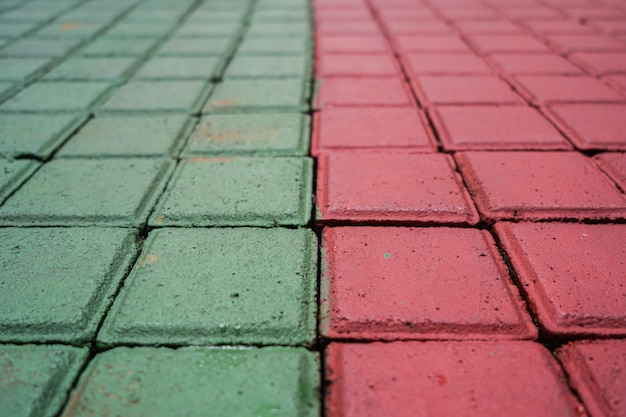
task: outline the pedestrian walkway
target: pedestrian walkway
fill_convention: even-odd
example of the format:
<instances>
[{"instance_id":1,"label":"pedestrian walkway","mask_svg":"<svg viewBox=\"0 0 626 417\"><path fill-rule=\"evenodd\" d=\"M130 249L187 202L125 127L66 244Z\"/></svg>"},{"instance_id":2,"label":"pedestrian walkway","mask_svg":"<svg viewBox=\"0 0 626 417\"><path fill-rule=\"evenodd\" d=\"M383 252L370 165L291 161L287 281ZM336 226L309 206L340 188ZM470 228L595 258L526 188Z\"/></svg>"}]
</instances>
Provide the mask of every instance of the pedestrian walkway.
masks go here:
<instances>
[{"instance_id":1,"label":"pedestrian walkway","mask_svg":"<svg viewBox=\"0 0 626 417\"><path fill-rule=\"evenodd\" d=\"M228 0L0 0L0 417L157 416L572 416L626 416L626 68L626 6L617 0Z\"/></svg>"}]
</instances>

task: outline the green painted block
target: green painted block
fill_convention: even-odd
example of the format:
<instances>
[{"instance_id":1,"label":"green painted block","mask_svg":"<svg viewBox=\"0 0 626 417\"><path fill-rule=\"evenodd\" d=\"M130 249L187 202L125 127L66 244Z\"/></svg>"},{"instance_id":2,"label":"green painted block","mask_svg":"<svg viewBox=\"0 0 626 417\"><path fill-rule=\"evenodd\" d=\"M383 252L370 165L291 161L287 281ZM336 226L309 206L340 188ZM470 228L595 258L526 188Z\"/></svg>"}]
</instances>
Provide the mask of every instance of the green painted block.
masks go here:
<instances>
[{"instance_id":1,"label":"green painted block","mask_svg":"<svg viewBox=\"0 0 626 417\"><path fill-rule=\"evenodd\" d=\"M215 157L213 158L193 158L181 162L164 196L160 201L149 223L153 226L226 226L241 225L271 227L277 225L306 225L310 219L312 186L312 161L307 158L243 158Z\"/></svg>"},{"instance_id":2,"label":"green painted block","mask_svg":"<svg viewBox=\"0 0 626 417\"><path fill-rule=\"evenodd\" d=\"M263 114L248 114L212 115L201 119L192 135L185 151L185 155L203 156L207 155L224 154L299 156L308 155L309 141L310 120L307 116L297 113L265 113Z\"/></svg>"},{"instance_id":3,"label":"green painted block","mask_svg":"<svg viewBox=\"0 0 626 417\"><path fill-rule=\"evenodd\" d=\"M187 22L177 31L176 35L182 37L233 37L243 30L242 25L238 22L227 22L207 24L206 22L201 22L197 23L191 22L192 23Z\"/></svg>"},{"instance_id":4,"label":"green painted block","mask_svg":"<svg viewBox=\"0 0 626 417\"><path fill-rule=\"evenodd\" d=\"M103 95L109 86L107 82L63 82L52 81L48 82L39 82L28 87L0 106L0 110L5 111L18 111L22 112L37 111L83 111L95 103L98 98Z\"/></svg>"},{"instance_id":5,"label":"green painted block","mask_svg":"<svg viewBox=\"0 0 626 417\"><path fill-rule=\"evenodd\" d=\"M18 188L38 167L39 163L33 161L23 160L14 160L0 159L0 204L2 204L8 196Z\"/></svg>"},{"instance_id":6,"label":"green painted block","mask_svg":"<svg viewBox=\"0 0 626 417\"><path fill-rule=\"evenodd\" d=\"M21 114L5 113L0 115L0 154L12 158L22 156L34 156L40 158L46 158L84 121L85 115L69 114Z\"/></svg>"},{"instance_id":7,"label":"green painted block","mask_svg":"<svg viewBox=\"0 0 626 417\"><path fill-rule=\"evenodd\" d=\"M278 416L315 417L319 415L319 401L316 396L319 386L319 356L300 348L225 348L188 347L175 350L164 348L117 348L97 355L87 368L61 417L87 417L104 415L103 410L110 416L139 417L168 417L175 416L196 417L217 416L262 417Z\"/></svg>"},{"instance_id":8,"label":"green painted block","mask_svg":"<svg viewBox=\"0 0 626 417\"><path fill-rule=\"evenodd\" d=\"M0 80L17 81L21 81L26 79L42 70L50 61L50 59L42 58L0 58Z\"/></svg>"},{"instance_id":9,"label":"green painted block","mask_svg":"<svg viewBox=\"0 0 626 417\"><path fill-rule=\"evenodd\" d=\"M208 113L250 111L259 111L263 110L274 111L299 111L307 109L308 83L299 79L266 79L258 80L230 79L218 84L203 111Z\"/></svg>"},{"instance_id":10,"label":"green painted block","mask_svg":"<svg viewBox=\"0 0 626 417\"><path fill-rule=\"evenodd\" d=\"M124 116L102 117L91 120L63 147L57 157L77 157L116 156L122 157L143 156L176 156L183 145L183 140L190 129L190 119L184 115L142 115L138 116Z\"/></svg>"},{"instance_id":11,"label":"green painted block","mask_svg":"<svg viewBox=\"0 0 626 417\"><path fill-rule=\"evenodd\" d=\"M65 403L74 380L77 376L88 355L88 349L83 349L65 346L45 345L36 346L32 345L0 345L0 367L2 371L0 377L0 408L3 416L12 417L55 417Z\"/></svg>"},{"instance_id":12,"label":"green painted block","mask_svg":"<svg viewBox=\"0 0 626 417\"><path fill-rule=\"evenodd\" d=\"M93 339L100 322L110 304L120 282L138 251L134 229L104 228L0 228L0 264L2 268L2 277L0 281L0 342L47 342L86 343Z\"/></svg>"},{"instance_id":13,"label":"green painted block","mask_svg":"<svg viewBox=\"0 0 626 417\"><path fill-rule=\"evenodd\" d=\"M165 43L158 52L158 56L220 56L224 56L233 50L236 44L235 40L229 37L197 38L192 38L174 37Z\"/></svg>"},{"instance_id":14,"label":"green painted block","mask_svg":"<svg viewBox=\"0 0 626 417\"><path fill-rule=\"evenodd\" d=\"M274 9L268 8L264 8L261 6L256 10L252 19L253 22L276 22L281 23L287 21L294 22L299 21L304 22L310 20L310 14L307 8L295 8L297 9L279 8ZM289 2L289 6L294 3Z\"/></svg>"},{"instance_id":15,"label":"green painted block","mask_svg":"<svg viewBox=\"0 0 626 417\"><path fill-rule=\"evenodd\" d=\"M27 57L60 57L66 55L82 41L77 39L62 39L25 38L25 39L19 40L3 48L0 52L0 56Z\"/></svg>"},{"instance_id":16,"label":"green painted block","mask_svg":"<svg viewBox=\"0 0 626 417\"><path fill-rule=\"evenodd\" d=\"M221 71L224 65L223 60L218 57L155 57L145 63L139 70L134 77L134 79L191 79L208 80L217 76Z\"/></svg>"},{"instance_id":17,"label":"green painted block","mask_svg":"<svg viewBox=\"0 0 626 417\"><path fill-rule=\"evenodd\" d=\"M36 32L36 36L44 38L68 38L85 39L95 36L104 26L101 22L88 21L71 21L66 19L62 19L53 22Z\"/></svg>"},{"instance_id":18,"label":"green painted block","mask_svg":"<svg viewBox=\"0 0 626 417\"><path fill-rule=\"evenodd\" d=\"M291 22L288 20L281 22L253 22L249 27L246 33L246 37L267 37L271 38L276 37L280 38L283 37L290 37L294 36L303 37L311 36L311 27L309 22Z\"/></svg>"},{"instance_id":19,"label":"green painted block","mask_svg":"<svg viewBox=\"0 0 626 417\"><path fill-rule=\"evenodd\" d=\"M237 344L312 344L315 338L316 318L316 241L314 233L308 229L256 228L226 228L194 229L175 228L157 230L150 233L141 256L125 283L97 337L97 343L106 346L125 344L172 344L176 345Z\"/></svg>"},{"instance_id":20,"label":"green painted block","mask_svg":"<svg viewBox=\"0 0 626 417\"><path fill-rule=\"evenodd\" d=\"M283 55L281 54L292 55L301 54L306 55L310 55L310 43L308 37L295 37L273 38L272 39L251 37L246 37L242 42L237 50L237 55Z\"/></svg>"},{"instance_id":21,"label":"green painted block","mask_svg":"<svg viewBox=\"0 0 626 417\"><path fill-rule=\"evenodd\" d=\"M18 38L25 34L34 28L36 25L32 23L24 22L10 22L2 21L0 24L0 37L4 38L13 39Z\"/></svg>"},{"instance_id":22,"label":"green painted block","mask_svg":"<svg viewBox=\"0 0 626 417\"><path fill-rule=\"evenodd\" d=\"M0 225L44 225L49 226L84 225L141 226L147 217L172 169L172 161L163 159L125 159L85 160L74 159L55 160L46 164L0 208Z\"/></svg>"},{"instance_id":23,"label":"green painted block","mask_svg":"<svg viewBox=\"0 0 626 417\"><path fill-rule=\"evenodd\" d=\"M2 98L5 96L10 96L10 92L14 89L15 85L14 83L8 82L0 82L0 98Z\"/></svg>"},{"instance_id":24,"label":"green painted block","mask_svg":"<svg viewBox=\"0 0 626 417\"><path fill-rule=\"evenodd\" d=\"M210 92L212 85L202 81L131 81L118 89L102 107L102 111L174 111L192 113L196 113Z\"/></svg>"},{"instance_id":25,"label":"green painted block","mask_svg":"<svg viewBox=\"0 0 626 417\"><path fill-rule=\"evenodd\" d=\"M67 60L47 74L44 78L46 80L67 80L86 81L115 80L122 77L127 70L132 66L136 59L128 57L75 57Z\"/></svg>"},{"instance_id":26,"label":"green painted block","mask_svg":"<svg viewBox=\"0 0 626 417\"><path fill-rule=\"evenodd\" d=\"M309 69L309 61L305 55L296 55L292 56L280 55L247 56L238 54L231 62L225 74L225 78L308 78Z\"/></svg>"},{"instance_id":27,"label":"green painted block","mask_svg":"<svg viewBox=\"0 0 626 417\"><path fill-rule=\"evenodd\" d=\"M175 23L181 17L185 10L174 11L170 10L151 10L142 8L141 5L128 14L124 19L125 22L140 23L153 23L158 22L166 25Z\"/></svg>"},{"instance_id":28,"label":"green painted block","mask_svg":"<svg viewBox=\"0 0 626 417\"><path fill-rule=\"evenodd\" d=\"M105 36L98 39L81 50L79 54L83 56L138 56L143 55L158 41L154 39L143 39L139 38L127 39L120 39L108 37Z\"/></svg>"},{"instance_id":29,"label":"green painted block","mask_svg":"<svg viewBox=\"0 0 626 417\"><path fill-rule=\"evenodd\" d=\"M172 24L163 24L159 22L155 23L143 23L121 22L106 32L106 36L114 38L159 38L164 36L168 33L172 26Z\"/></svg>"}]
</instances>

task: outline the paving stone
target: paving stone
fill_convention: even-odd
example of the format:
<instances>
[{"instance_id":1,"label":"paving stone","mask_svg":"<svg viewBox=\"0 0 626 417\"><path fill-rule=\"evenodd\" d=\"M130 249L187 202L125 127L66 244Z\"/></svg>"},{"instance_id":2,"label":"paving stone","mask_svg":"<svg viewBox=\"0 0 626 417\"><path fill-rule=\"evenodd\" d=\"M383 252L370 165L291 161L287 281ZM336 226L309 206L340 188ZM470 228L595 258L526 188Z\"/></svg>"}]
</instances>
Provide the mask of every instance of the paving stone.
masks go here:
<instances>
[{"instance_id":1,"label":"paving stone","mask_svg":"<svg viewBox=\"0 0 626 417\"><path fill-rule=\"evenodd\" d=\"M272 79L246 80L227 80L217 85L214 91L202 112L216 113L223 112L258 111L298 111L307 109L308 83L298 78L292 79L282 79L278 80Z\"/></svg>"},{"instance_id":2,"label":"paving stone","mask_svg":"<svg viewBox=\"0 0 626 417\"><path fill-rule=\"evenodd\" d=\"M292 22L289 21L279 24L272 22L253 22L248 28L246 32L246 36L257 37L261 38L266 37L303 36L310 36L311 28L309 22Z\"/></svg>"},{"instance_id":3,"label":"paving stone","mask_svg":"<svg viewBox=\"0 0 626 417\"><path fill-rule=\"evenodd\" d=\"M139 38L127 39L112 38L103 35L81 50L78 54L85 56L139 56L144 54L156 43L156 39L143 39Z\"/></svg>"},{"instance_id":4,"label":"paving stone","mask_svg":"<svg viewBox=\"0 0 626 417\"><path fill-rule=\"evenodd\" d=\"M318 108L322 108L336 106L408 106L412 105L412 98L408 88L400 78L355 77L335 77L322 80L316 100L316 104Z\"/></svg>"},{"instance_id":5,"label":"paving stone","mask_svg":"<svg viewBox=\"0 0 626 417\"><path fill-rule=\"evenodd\" d=\"M548 46L536 39L528 35L521 35L475 35L468 38L468 42L473 45L476 50L483 54L487 54L507 52L527 53L531 52L540 53L553 53Z\"/></svg>"},{"instance_id":6,"label":"paving stone","mask_svg":"<svg viewBox=\"0 0 626 417\"><path fill-rule=\"evenodd\" d=\"M455 27L459 29L464 35L507 35L516 34L518 35L522 33L519 27L510 22L502 20L478 20L476 21L460 21L454 22Z\"/></svg>"},{"instance_id":7,"label":"paving stone","mask_svg":"<svg viewBox=\"0 0 626 417\"><path fill-rule=\"evenodd\" d=\"M93 37L106 26L102 23L91 21L73 21L61 18L61 19L52 22L36 32L36 36L44 38L55 38L62 39L66 38L85 39Z\"/></svg>"},{"instance_id":8,"label":"paving stone","mask_svg":"<svg viewBox=\"0 0 626 417\"><path fill-rule=\"evenodd\" d=\"M563 137L537 110L527 106L441 106L428 110L434 125L444 146L448 150L533 150L548 150L571 149L571 145Z\"/></svg>"},{"instance_id":9,"label":"paving stone","mask_svg":"<svg viewBox=\"0 0 626 417\"><path fill-rule=\"evenodd\" d=\"M573 52L588 51L593 51L597 52L606 51L626 51L626 43L605 35L587 34L589 35L552 35L547 37L548 42L550 45L561 53L568 54Z\"/></svg>"},{"instance_id":10,"label":"paving stone","mask_svg":"<svg viewBox=\"0 0 626 417\"><path fill-rule=\"evenodd\" d=\"M268 113L264 114L249 114L213 115L202 118L191 136L185 155L241 154L246 155L303 156L307 155L310 126L309 118L303 115L295 113Z\"/></svg>"},{"instance_id":11,"label":"paving stone","mask_svg":"<svg viewBox=\"0 0 626 417\"><path fill-rule=\"evenodd\" d=\"M0 208L0 225L35 225L58 226L79 225L136 226L142 225L171 172L172 162L164 159L129 159L77 160L55 160L46 164Z\"/></svg>"},{"instance_id":12,"label":"paving stone","mask_svg":"<svg viewBox=\"0 0 626 417\"><path fill-rule=\"evenodd\" d=\"M443 104L489 104L493 105L510 104L517 104L521 103L521 99L515 94L507 84L495 76L422 76L413 81L414 89L418 95L422 104L429 106Z\"/></svg>"},{"instance_id":13,"label":"paving stone","mask_svg":"<svg viewBox=\"0 0 626 417\"><path fill-rule=\"evenodd\" d=\"M624 191L626 191L626 153L604 153L595 156L594 159L598 165L610 178L614 180L619 187Z\"/></svg>"},{"instance_id":14,"label":"paving stone","mask_svg":"<svg viewBox=\"0 0 626 417\"><path fill-rule=\"evenodd\" d=\"M430 20L410 21L400 21L392 20L387 22L386 26L388 30L393 36L412 35L448 35L453 32L453 29L447 24L435 19Z\"/></svg>"},{"instance_id":15,"label":"paving stone","mask_svg":"<svg viewBox=\"0 0 626 417\"><path fill-rule=\"evenodd\" d=\"M556 54L535 53L496 53L489 56L489 62L495 66L503 73L509 75L583 75L583 71L567 60Z\"/></svg>"},{"instance_id":16,"label":"paving stone","mask_svg":"<svg viewBox=\"0 0 626 417\"><path fill-rule=\"evenodd\" d=\"M22 81L40 72L51 60L44 58L0 58L0 79L11 81Z\"/></svg>"},{"instance_id":17,"label":"paving stone","mask_svg":"<svg viewBox=\"0 0 626 417\"><path fill-rule=\"evenodd\" d=\"M489 220L507 219L528 220L553 219L618 219L626 216L626 197L583 155L572 152L468 152L456 154L456 159L466 183L482 215Z\"/></svg>"},{"instance_id":18,"label":"paving stone","mask_svg":"<svg viewBox=\"0 0 626 417\"><path fill-rule=\"evenodd\" d=\"M60 57L65 55L78 45L83 41L75 39L61 39L25 38L17 41L3 48L0 52L0 56L25 57Z\"/></svg>"},{"instance_id":19,"label":"paving stone","mask_svg":"<svg viewBox=\"0 0 626 417\"><path fill-rule=\"evenodd\" d=\"M622 336L626 334L626 309L623 301L626 296L623 280L626 269L626 225L618 224L609 225L565 223L498 223L495 229L507 253L542 329L549 336L571 337L590 336Z\"/></svg>"},{"instance_id":20,"label":"paving stone","mask_svg":"<svg viewBox=\"0 0 626 417\"><path fill-rule=\"evenodd\" d=\"M188 21L180 27L176 32L176 36L183 37L209 38L210 37L230 37L234 38L242 29L242 25L238 22L218 22L207 25L206 21L198 23Z\"/></svg>"},{"instance_id":21,"label":"paving stone","mask_svg":"<svg viewBox=\"0 0 626 417\"><path fill-rule=\"evenodd\" d=\"M18 188L37 168L39 164L33 161L0 159L0 204L2 204L8 196Z\"/></svg>"},{"instance_id":22,"label":"paving stone","mask_svg":"<svg viewBox=\"0 0 626 417\"><path fill-rule=\"evenodd\" d=\"M597 76L601 76L601 75L626 73L626 52L618 53L598 53L592 52L586 53L576 53L567 57L572 61L583 68L590 73Z\"/></svg>"},{"instance_id":23,"label":"paving stone","mask_svg":"<svg viewBox=\"0 0 626 417\"><path fill-rule=\"evenodd\" d=\"M203 81L136 81L132 80L115 91L102 107L103 111L121 111L125 112L132 111L172 111L196 113L213 87Z\"/></svg>"},{"instance_id":24,"label":"paving stone","mask_svg":"<svg viewBox=\"0 0 626 417\"><path fill-rule=\"evenodd\" d=\"M626 150L626 105L602 104L575 104L573 105L554 105L545 110L546 115L566 134L579 149Z\"/></svg>"},{"instance_id":25,"label":"paving stone","mask_svg":"<svg viewBox=\"0 0 626 417\"><path fill-rule=\"evenodd\" d=\"M626 74L621 74L617 75L612 75L607 77L603 79L608 85L616 91L620 92L624 95L626 95Z\"/></svg>"},{"instance_id":26,"label":"paving stone","mask_svg":"<svg viewBox=\"0 0 626 417\"><path fill-rule=\"evenodd\" d=\"M566 384L562 372L550 352L538 344L527 342L496 343L492 342L397 342L393 343L349 344L332 343L326 351L326 375L328 386L326 393L326 417L364 417L386 415L401 417L415 415L416 411L423 415L442 416L461 415L469 417L522 416L532 415L577 417L585 414L585 409L578 403Z\"/></svg>"},{"instance_id":27,"label":"paving stone","mask_svg":"<svg viewBox=\"0 0 626 417\"><path fill-rule=\"evenodd\" d=\"M267 77L282 78L298 77L309 78L309 61L305 55L286 56L280 55L276 55L250 56L237 54L230 63L224 75L225 78L263 78Z\"/></svg>"},{"instance_id":28,"label":"paving stone","mask_svg":"<svg viewBox=\"0 0 626 417\"><path fill-rule=\"evenodd\" d=\"M84 120L84 116L75 114L6 114L0 114L0 155L12 158L22 156L35 156L42 159L49 157L52 153Z\"/></svg>"},{"instance_id":29,"label":"paving stone","mask_svg":"<svg viewBox=\"0 0 626 417\"><path fill-rule=\"evenodd\" d=\"M354 150L378 148L395 149L429 152L435 150L435 141L428 127L428 123L424 116L419 110L409 107L361 107L359 108L329 108L317 113L314 117L314 129L312 139L312 151L313 155L329 151L344 149Z\"/></svg>"},{"instance_id":30,"label":"paving stone","mask_svg":"<svg viewBox=\"0 0 626 417\"><path fill-rule=\"evenodd\" d=\"M115 80L121 78L124 74L132 65L135 61L135 58L125 57L74 57L67 60L50 72L45 75L44 80L76 80L81 81L104 80Z\"/></svg>"},{"instance_id":31,"label":"paving stone","mask_svg":"<svg viewBox=\"0 0 626 417\"><path fill-rule=\"evenodd\" d=\"M418 75L454 75L477 74L490 74L494 72L483 60L474 54L468 53L410 53L403 56L403 61L412 78Z\"/></svg>"},{"instance_id":32,"label":"paving stone","mask_svg":"<svg viewBox=\"0 0 626 417\"><path fill-rule=\"evenodd\" d=\"M546 35L561 34L580 35L593 34L597 32L597 30L588 24L583 25L579 21L572 19L567 20L527 20L518 23L531 32L543 37Z\"/></svg>"},{"instance_id":33,"label":"paving stone","mask_svg":"<svg viewBox=\"0 0 626 417\"><path fill-rule=\"evenodd\" d=\"M516 77L516 87L517 91L529 100L538 105L546 105L558 103L626 102L626 97L617 93L595 78L589 77L553 76L534 76L528 75Z\"/></svg>"},{"instance_id":34,"label":"paving stone","mask_svg":"<svg viewBox=\"0 0 626 417\"><path fill-rule=\"evenodd\" d=\"M309 54L310 48L310 40L306 37L296 37L274 38L270 39L250 37L245 37L237 49L237 53L241 55L262 55L269 54L273 55L286 54Z\"/></svg>"},{"instance_id":35,"label":"paving stone","mask_svg":"<svg viewBox=\"0 0 626 417\"><path fill-rule=\"evenodd\" d=\"M316 32L322 35L328 34L333 35L380 35L381 31L377 23L373 20L367 21L353 21L347 20L338 22L336 21L328 21L320 20L316 26Z\"/></svg>"},{"instance_id":36,"label":"paving stone","mask_svg":"<svg viewBox=\"0 0 626 417\"><path fill-rule=\"evenodd\" d=\"M424 35L407 35L397 36L394 42L396 46L396 49L406 53L411 52L426 52L439 53L460 52L471 53L470 49L458 36L450 34L451 35L422 36Z\"/></svg>"},{"instance_id":37,"label":"paving stone","mask_svg":"<svg viewBox=\"0 0 626 417\"><path fill-rule=\"evenodd\" d=\"M588 341L574 342L564 346L557 351L558 357L563 364L571 384L581 397L590 413L594 416L614 417L626 414L626 404L623 399L623 388L626 384L626 375L623 371L626 366L626 343L623 339L606 341Z\"/></svg>"},{"instance_id":38,"label":"paving stone","mask_svg":"<svg viewBox=\"0 0 626 417\"><path fill-rule=\"evenodd\" d=\"M140 80L151 79L188 80L186 79L207 80L217 77L223 69L224 63L219 57L155 57L146 62L138 71L133 78Z\"/></svg>"},{"instance_id":39,"label":"paving stone","mask_svg":"<svg viewBox=\"0 0 626 417\"><path fill-rule=\"evenodd\" d=\"M212 158L192 158L181 163L150 221L151 226L226 226L243 225L268 227L278 225L305 225L309 221L311 209L312 179L312 162L306 158L245 158L216 157Z\"/></svg>"},{"instance_id":40,"label":"paving stone","mask_svg":"<svg viewBox=\"0 0 626 417\"><path fill-rule=\"evenodd\" d=\"M626 33L626 29L624 25L624 19L610 20L599 20L591 19L585 23L588 25L600 31L606 33L613 35L617 35Z\"/></svg>"},{"instance_id":41,"label":"paving stone","mask_svg":"<svg viewBox=\"0 0 626 417\"><path fill-rule=\"evenodd\" d=\"M0 408L6 416L19 417L52 417L56 416L65 402L73 381L79 372L82 365L87 358L88 350L65 346L46 345L42 346L26 345L0 345L0 367L3 371L3 375L0 381Z\"/></svg>"},{"instance_id":42,"label":"paving stone","mask_svg":"<svg viewBox=\"0 0 626 417\"><path fill-rule=\"evenodd\" d=\"M305 229L257 228L161 229L151 233L145 245L143 253L108 316L98 337L98 343L107 346L119 344L236 344L310 344L314 341L316 322L316 242L313 233Z\"/></svg>"},{"instance_id":43,"label":"paving stone","mask_svg":"<svg viewBox=\"0 0 626 417\"><path fill-rule=\"evenodd\" d=\"M4 342L47 342L86 343L92 339L116 291L119 284L137 251L135 233L130 229L102 228L0 228L2 250L0 257L3 267L3 275L0 284L0 340Z\"/></svg>"},{"instance_id":44,"label":"paving stone","mask_svg":"<svg viewBox=\"0 0 626 417\"><path fill-rule=\"evenodd\" d=\"M158 56L191 56L195 57L206 56L215 56L226 55L234 49L235 43L233 39L227 37L219 38L200 38L196 39L192 38L173 37L164 44L158 51Z\"/></svg>"},{"instance_id":45,"label":"paving stone","mask_svg":"<svg viewBox=\"0 0 626 417\"><path fill-rule=\"evenodd\" d=\"M37 25L30 22L10 22L2 21L0 27L0 37L5 38L12 39L19 38L35 28Z\"/></svg>"},{"instance_id":46,"label":"paving stone","mask_svg":"<svg viewBox=\"0 0 626 417\"><path fill-rule=\"evenodd\" d=\"M401 73L391 54L325 54L317 57L316 65L317 67L316 75L320 78L338 76L364 76L399 77Z\"/></svg>"},{"instance_id":47,"label":"paving stone","mask_svg":"<svg viewBox=\"0 0 626 417\"><path fill-rule=\"evenodd\" d=\"M106 35L112 38L151 38L156 39L165 36L170 30L172 25L165 25L161 23L153 22L155 23L135 23L122 21L106 32Z\"/></svg>"},{"instance_id":48,"label":"paving stone","mask_svg":"<svg viewBox=\"0 0 626 417\"><path fill-rule=\"evenodd\" d=\"M318 49L318 54L333 53L341 54L346 53L363 53L367 54L378 53L386 53L390 52L385 40L384 36L348 36L326 35L316 37L316 45Z\"/></svg>"},{"instance_id":49,"label":"paving stone","mask_svg":"<svg viewBox=\"0 0 626 417\"><path fill-rule=\"evenodd\" d=\"M324 229L322 253L321 333L328 338L382 340L409 339L523 339L536 338L537 331L516 288L509 278L507 268L500 256L491 236L486 232L472 229L375 227L340 227Z\"/></svg>"},{"instance_id":50,"label":"paving stone","mask_svg":"<svg viewBox=\"0 0 626 417\"><path fill-rule=\"evenodd\" d=\"M81 378L78 388L73 394L62 416L67 417L89 416L107 410L116 415L122 415L130 417L183 415L191 417L206 416L207 410L216 415L287 415L311 417L319 415L319 405L315 390L319 389L318 360L316 355L303 349L276 348L254 349L219 349L187 347L175 350L163 348L118 348L97 355Z\"/></svg>"},{"instance_id":51,"label":"paving stone","mask_svg":"<svg viewBox=\"0 0 626 417\"><path fill-rule=\"evenodd\" d=\"M187 115L160 115L156 116L142 115L140 116L124 116L100 117L92 120L83 127L61 150L57 156L62 157L86 157L109 156L125 157L142 156L176 156L184 144L183 139L189 132L191 125Z\"/></svg>"},{"instance_id":52,"label":"paving stone","mask_svg":"<svg viewBox=\"0 0 626 417\"><path fill-rule=\"evenodd\" d=\"M22 112L45 111L57 112L64 111L83 111L95 103L98 98L107 90L110 84L103 82L70 82L52 81L50 82L39 82L28 87L0 106L0 111L15 111Z\"/></svg>"},{"instance_id":53,"label":"paving stone","mask_svg":"<svg viewBox=\"0 0 626 417\"><path fill-rule=\"evenodd\" d=\"M467 192L463 187L460 177L454 172L454 165L449 156L438 154L427 154L419 155L383 153L335 153L320 156L318 168L317 199L318 221L395 222L427 224L434 223L459 224L475 224L478 220L478 215Z\"/></svg>"}]
</instances>

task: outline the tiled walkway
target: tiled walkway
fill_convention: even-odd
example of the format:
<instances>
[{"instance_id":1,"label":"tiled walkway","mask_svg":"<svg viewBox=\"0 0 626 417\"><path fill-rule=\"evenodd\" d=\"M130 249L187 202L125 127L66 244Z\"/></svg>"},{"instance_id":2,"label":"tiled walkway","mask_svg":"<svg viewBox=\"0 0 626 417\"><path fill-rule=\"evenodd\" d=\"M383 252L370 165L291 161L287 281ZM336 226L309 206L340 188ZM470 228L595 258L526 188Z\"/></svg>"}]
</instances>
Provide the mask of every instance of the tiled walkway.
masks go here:
<instances>
[{"instance_id":1,"label":"tiled walkway","mask_svg":"<svg viewBox=\"0 0 626 417\"><path fill-rule=\"evenodd\" d=\"M626 6L621 0L325 0L279 0L0 0L0 417L287 416L363 417L368 416L563 416L618 417L626 415Z\"/></svg>"}]
</instances>

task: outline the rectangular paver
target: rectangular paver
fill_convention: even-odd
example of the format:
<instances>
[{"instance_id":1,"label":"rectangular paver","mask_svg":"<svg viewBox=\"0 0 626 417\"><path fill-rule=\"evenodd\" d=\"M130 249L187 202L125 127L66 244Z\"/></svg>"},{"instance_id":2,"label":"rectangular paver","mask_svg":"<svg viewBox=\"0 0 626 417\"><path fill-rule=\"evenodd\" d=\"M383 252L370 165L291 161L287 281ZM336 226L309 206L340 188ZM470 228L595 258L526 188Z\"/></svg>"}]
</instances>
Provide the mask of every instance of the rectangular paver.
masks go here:
<instances>
[{"instance_id":1,"label":"rectangular paver","mask_svg":"<svg viewBox=\"0 0 626 417\"><path fill-rule=\"evenodd\" d=\"M339 106L411 106L413 101L408 87L400 77L387 78L367 77L334 77L321 80L318 94L316 98L316 104L317 108L322 109L326 107Z\"/></svg>"},{"instance_id":2,"label":"rectangular paver","mask_svg":"<svg viewBox=\"0 0 626 417\"><path fill-rule=\"evenodd\" d=\"M37 162L25 160L12 160L0 158L0 205L4 202L6 198L10 196L25 180L33 174L39 165Z\"/></svg>"},{"instance_id":3,"label":"rectangular paver","mask_svg":"<svg viewBox=\"0 0 626 417\"><path fill-rule=\"evenodd\" d=\"M49 82L39 82L28 87L0 106L0 111L16 111L23 112L46 111L50 112L67 111L81 111L85 110L95 102L108 88L110 84L103 82L79 82L51 81Z\"/></svg>"},{"instance_id":4,"label":"rectangular paver","mask_svg":"<svg viewBox=\"0 0 626 417\"><path fill-rule=\"evenodd\" d=\"M466 105L470 104L495 105L518 104L522 103L521 98L516 95L509 85L495 76L443 76L421 76L413 80L413 87L422 104L427 106L438 105Z\"/></svg>"},{"instance_id":5,"label":"rectangular paver","mask_svg":"<svg viewBox=\"0 0 626 417\"><path fill-rule=\"evenodd\" d=\"M525 75L520 75L515 78L516 89L527 99L537 105L548 105L558 103L601 103L626 102L626 96L618 93L599 80L588 76L575 77L571 76Z\"/></svg>"},{"instance_id":6,"label":"rectangular paver","mask_svg":"<svg viewBox=\"0 0 626 417\"><path fill-rule=\"evenodd\" d=\"M603 153L595 156L594 159L600 168L620 187L622 191L626 191L626 153Z\"/></svg>"},{"instance_id":7,"label":"rectangular paver","mask_svg":"<svg viewBox=\"0 0 626 417\"><path fill-rule=\"evenodd\" d=\"M138 80L153 79L161 80L165 79L172 80L209 80L218 76L223 69L224 63L219 57L200 57L196 56L188 57L171 57L157 56L145 62L133 77Z\"/></svg>"},{"instance_id":8,"label":"rectangular paver","mask_svg":"<svg viewBox=\"0 0 626 417\"><path fill-rule=\"evenodd\" d=\"M309 83L300 78L286 78L284 79L230 79L218 84L203 110L208 113L223 113L243 111L253 112L262 110L271 111L299 111L308 109L307 103Z\"/></svg>"},{"instance_id":9,"label":"rectangular paver","mask_svg":"<svg viewBox=\"0 0 626 417\"><path fill-rule=\"evenodd\" d=\"M292 78L297 77L308 78L310 63L308 57L302 54L294 55L262 55L258 56L244 55L237 54L230 63L224 75L226 79L235 78Z\"/></svg>"},{"instance_id":10,"label":"rectangular paver","mask_svg":"<svg viewBox=\"0 0 626 417\"><path fill-rule=\"evenodd\" d=\"M129 57L79 57L81 56L68 59L48 73L44 76L44 80L76 81L91 81L114 80L121 79L134 63L136 59Z\"/></svg>"}]
</instances>

